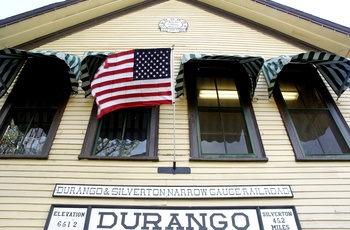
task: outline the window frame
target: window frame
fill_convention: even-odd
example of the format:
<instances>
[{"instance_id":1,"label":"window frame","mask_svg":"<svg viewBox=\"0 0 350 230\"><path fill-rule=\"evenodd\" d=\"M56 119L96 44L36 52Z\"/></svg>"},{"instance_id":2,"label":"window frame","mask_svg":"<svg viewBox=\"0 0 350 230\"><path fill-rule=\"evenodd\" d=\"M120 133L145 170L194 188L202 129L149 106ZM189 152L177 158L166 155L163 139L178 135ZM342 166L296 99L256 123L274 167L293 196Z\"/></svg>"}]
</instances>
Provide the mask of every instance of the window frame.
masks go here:
<instances>
[{"instance_id":1,"label":"window frame","mask_svg":"<svg viewBox=\"0 0 350 230\"><path fill-rule=\"evenodd\" d=\"M53 144L55 137L65 110L69 100L71 94L66 93L68 95L63 95L60 99L60 101L57 107L57 110L54 116L48 133L47 134L45 142L41 151L41 154L37 155L32 155L10 154L0 154L0 159L49 159L49 153ZM0 111L0 127L6 124L6 122L12 115L12 109L15 105L15 102L18 96L22 96L19 87L19 78L29 76L22 76L21 74L24 69L18 74L18 78L13 87L13 88L5 102ZM35 58L34 61L39 62L48 61L48 63L57 68L64 68L64 71L67 75L66 83L68 88L69 77L68 74L68 68L65 63L60 60L51 58ZM25 63L23 68L32 68L28 62ZM41 69L33 71L46 71ZM69 90L71 91L70 83L69 84Z\"/></svg>"},{"instance_id":2,"label":"window frame","mask_svg":"<svg viewBox=\"0 0 350 230\"><path fill-rule=\"evenodd\" d=\"M97 118L97 106L95 102L94 102L90 117L83 144L80 155L78 157L79 159L102 160L126 160L133 161L137 160L146 161L158 161L158 147L159 125L159 106L152 106L151 109L150 124L150 128L149 132L150 134L149 147L148 151L149 155L147 156L137 157L139 156L131 157L107 156L96 156L90 155L93 151L95 141L97 136L97 132L99 121Z\"/></svg>"},{"instance_id":3,"label":"window frame","mask_svg":"<svg viewBox=\"0 0 350 230\"><path fill-rule=\"evenodd\" d=\"M307 156L304 155L303 150L299 141L299 138L294 128L294 125L292 121L286 104L283 98L278 82L278 76L273 90L273 96L279 110L283 122L292 146L295 154L296 161L350 161L350 153L346 155L338 155L326 154L324 155L318 154L313 157ZM310 64L297 64L289 63L282 68L285 68L281 71L305 71L312 76L315 80L315 88L326 106L339 130L345 140L350 140L350 130L348 125L345 119L336 104L328 89L320 75L318 74L317 69Z\"/></svg>"},{"instance_id":4,"label":"window frame","mask_svg":"<svg viewBox=\"0 0 350 230\"><path fill-rule=\"evenodd\" d=\"M252 162L261 161L265 162L268 161L265 152L255 115L250 95L249 96L250 88L250 80L247 74L241 65L233 62L212 60L191 60L184 64L185 82L187 96L189 129L190 149L190 161L216 161L239 162ZM198 130L199 120L197 120L197 103L196 86L195 80L198 76L198 70L200 67L216 69L226 69L230 71L236 71L235 76L244 76L239 79L245 79L236 85L239 95L239 97L247 127L253 151L255 157L219 158L200 158L200 147ZM247 90L242 90L243 87L247 87Z\"/></svg>"}]
</instances>

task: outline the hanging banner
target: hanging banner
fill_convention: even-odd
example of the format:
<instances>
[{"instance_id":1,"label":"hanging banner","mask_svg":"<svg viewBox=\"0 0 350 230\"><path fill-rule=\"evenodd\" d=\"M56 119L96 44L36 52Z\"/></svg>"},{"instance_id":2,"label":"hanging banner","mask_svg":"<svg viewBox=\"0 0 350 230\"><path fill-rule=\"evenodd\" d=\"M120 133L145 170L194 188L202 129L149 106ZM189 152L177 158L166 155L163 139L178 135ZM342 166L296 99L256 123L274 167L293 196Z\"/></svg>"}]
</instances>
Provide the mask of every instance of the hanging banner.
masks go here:
<instances>
[{"instance_id":1,"label":"hanging banner","mask_svg":"<svg viewBox=\"0 0 350 230\"><path fill-rule=\"evenodd\" d=\"M67 230L71 229L80 230L116 229L121 230L133 229L134 230L152 229L165 230L177 230L184 229L199 230L203 229L208 230L226 229L235 230L301 230L299 220L294 206L280 207L149 207L117 206L76 206L52 205L46 222L44 230Z\"/></svg>"},{"instance_id":2,"label":"hanging banner","mask_svg":"<svg viewBox=\"0 0 350 230\"><path fill-rule=\"evenodd\" d=\"M153 198L160 199L164 198L171 199L182 199L187 198L192 199L196 198L200 199L221 198L292 198L293 194L289 185L257 185L235 186L121 186L99 185L85 185L63 184L57 184L54 189L53 196L60 197L90 197L99 198L97 197L106 198L137 198L148 199Z\"/></svg>"}]
</instances>

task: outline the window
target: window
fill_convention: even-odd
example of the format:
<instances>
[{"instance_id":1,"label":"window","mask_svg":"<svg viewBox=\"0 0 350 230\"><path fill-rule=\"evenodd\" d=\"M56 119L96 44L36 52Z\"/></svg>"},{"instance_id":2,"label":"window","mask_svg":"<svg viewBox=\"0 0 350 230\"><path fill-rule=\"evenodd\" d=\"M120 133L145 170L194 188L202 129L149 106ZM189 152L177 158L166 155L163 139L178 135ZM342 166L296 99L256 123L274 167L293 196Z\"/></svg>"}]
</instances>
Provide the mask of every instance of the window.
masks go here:
<instances>
[{"instance_id":1,"label":"window","mask_svg":"<svg viewBox=\"0 0 350 230\"><path fill-rule=\"evenodd\" d=\"M156 160L157 152L159 106L151 107L138 107L118 110L104 115L99 119L97 119L97 107L95 103L92 111L88 127L81 154L79 158L96 159L112 159L143 160Z\"/></svg>"},{"instance_id":2,"label":"window","mask_svg":"<svg viewBox=\"0 0 350 230\"><path fill-rule=\"evenodd\" d=\"M257 161L255 160L267 161L265 155L251 102L250 94L249 93L251 85L250 79L239 64L235 64L219 61L199 61L191 60L185 64L184 68L188 102L190 129L191 160L232 161Z\"/></svg>"},{"instance_id":3,"label":"window","mask_svg":"<svg viewBox=\"0 0 350 230\"><path fill-rule=\"evenodd\" d=\"M1 110L0 115L0 134L1 138L0 143L0 158L47 158L67 102L71 93L71 89L67 65L59 59L51 58L29 58L18 77L17 81L13 89Z\"/></svg>"},{"instance_id":4,"label":"window","mask_svg":"<svg viewBox=\"0 0 350 230\"><path fill-rule=\"evenodd\" d=\"M348 125L342 116L329 92L317 71L312 65L306 64L289 64L284 66L283 70L279 73L273 94L281 114L296 155L296 160L350 160L350 138Z\"/></svg>"}]
</instances>

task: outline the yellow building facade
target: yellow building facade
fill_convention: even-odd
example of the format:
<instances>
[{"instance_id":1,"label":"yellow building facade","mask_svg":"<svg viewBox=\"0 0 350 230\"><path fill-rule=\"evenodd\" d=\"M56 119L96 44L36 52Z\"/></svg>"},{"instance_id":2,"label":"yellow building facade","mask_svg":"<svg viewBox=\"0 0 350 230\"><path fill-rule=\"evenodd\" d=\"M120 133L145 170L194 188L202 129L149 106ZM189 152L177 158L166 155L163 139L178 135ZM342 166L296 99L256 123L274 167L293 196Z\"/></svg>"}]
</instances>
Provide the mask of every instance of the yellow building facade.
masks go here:
<instances>
[{"instance_id":1,"label":"yellow building facade","mask_svg":"<svg viewBox=\"0 0 350 230\"><path fill-rule=\"evenodd\" d=\"M47 159L0 159L0 229L121 229L122 213L129 216L128 229L250 229L289 229L350 229L350 169L348 160L298 161L274 97L269 97L267 83L261 71L251 102L266 158L262 161L210 161L193 160L191 154L187 92L183 96L176 98L174 105L159 105L159 125L157 158L153 160L86 159L80 157L94 102L92 95L86 97L83 89L79 86L78 93L70 96L55 136ZM180 70L181 59L186 54L244 55L261 57L265 60L283 55L294 55L314 50L315 46L307 45L227 13L192 2L172 0L148 4L113 14L38 42L28 43L18 47L28 50L47 50L65 52L82 58L85 52L119 52L134 49L169 48L173 50L173 72L176 78ZM350 123L350 93L346 91L338 98L326 82L327 87L346 122ZM185 169L185 173L161 173L159 169L172 169L176 161L176 167ZM160 188L177 193L177 197L162 197ZM197 195L198 189L213 191L208 195ZM90 191L80 196L78 190L82 191L86 185ZM1 99L2 106L10 95L6 94ZM100 191L113 191L114 196L104 193ZM235 192L224 196L228 188ZM158 222L160 217L166 223L162 225ZM77 227L70 223L73 219L77 222ZM279 215L277 220L273 215ZM134 221L140 220L139 225Z\"/></svg>"}]
</instances>

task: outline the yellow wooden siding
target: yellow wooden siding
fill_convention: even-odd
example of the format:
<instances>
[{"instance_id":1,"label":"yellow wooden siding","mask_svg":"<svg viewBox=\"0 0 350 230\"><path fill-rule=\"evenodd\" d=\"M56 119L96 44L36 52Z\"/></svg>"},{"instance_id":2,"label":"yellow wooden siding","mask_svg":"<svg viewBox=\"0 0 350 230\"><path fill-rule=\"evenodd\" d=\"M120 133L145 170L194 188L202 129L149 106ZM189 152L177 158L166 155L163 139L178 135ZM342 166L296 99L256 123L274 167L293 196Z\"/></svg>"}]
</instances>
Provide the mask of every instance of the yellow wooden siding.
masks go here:
<instances>
[{"instance_id":1,"label":"yellow wooden siding","mask_svg":"<svg viewBox=\"0 0 350 230\"><path fill-rule=\"evenodd\" d=\"M71 96L55 139L48 160L29 160L13 159L1 160L0 173L0 229L43 229L51 204L91 204L157 206L199 206L232 206L295 205L302 225L303 229L349 229L350 199L350 171L349 162L296 162L295 157L277 107L273 99L268 99L265 79L260 76L253 104L254 109L267 157L269 162L189 162L189 142L186 95L176 100L175 148L177 167L191 167L191 174L157 174L157 167L171 167L174 158L173 109L172 105L162 105L160 111L159 162L126 161L78 160L90 115L93 101L93 97L85 98L82 89L76 96ZM309 50L310 48L274 36L233 18L215 12L211 12L181 1L171 0L107 21L32 49L64 51L73 54L81 55L86 51L120 51L137 48L168 47L174 45L174 73L178 72L180 56L185 53L209 53L258 55L267 58L287 54L295 54ZM233 185L261 185L282 184L291 185L295 198L279 199L217 199L175 200L67 198L52 197L54 186L58 183L113 185ZM168 33L159 31L157 22L168 17L176 17L184 19L190 24L187 33ZM338 105L346 120L350 123L350 96L348 91L338 100ZM5 102L6 95L0 102Z\"/></svg>"}]
</instances>

